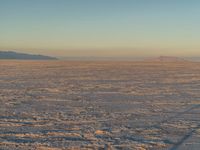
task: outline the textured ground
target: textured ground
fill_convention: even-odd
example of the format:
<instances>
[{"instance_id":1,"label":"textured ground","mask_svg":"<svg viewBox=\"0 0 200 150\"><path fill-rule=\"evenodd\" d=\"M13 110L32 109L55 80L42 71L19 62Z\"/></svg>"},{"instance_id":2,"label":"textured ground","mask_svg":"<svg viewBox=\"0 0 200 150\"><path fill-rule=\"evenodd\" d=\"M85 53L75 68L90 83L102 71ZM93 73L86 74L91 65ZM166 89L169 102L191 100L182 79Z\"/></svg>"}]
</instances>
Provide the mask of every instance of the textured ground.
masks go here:
<instances>
[{"instance_id":1,"label":"textured ground","mask_svg":"<svg viewBox=\"0 0 200 150\"><path fill-rule=\"evenodd\" d=\"M200 63L153 63L131 62L73 62L51 61L11 61L0 61L0 149L5 150L12 150L16 149L20 150L35 149L41 150L78 149L135 149L142 150L147 149L154 150L159 149L180 150L186 150L199 149L200 145Z\"/></svg>"}]
</instances>

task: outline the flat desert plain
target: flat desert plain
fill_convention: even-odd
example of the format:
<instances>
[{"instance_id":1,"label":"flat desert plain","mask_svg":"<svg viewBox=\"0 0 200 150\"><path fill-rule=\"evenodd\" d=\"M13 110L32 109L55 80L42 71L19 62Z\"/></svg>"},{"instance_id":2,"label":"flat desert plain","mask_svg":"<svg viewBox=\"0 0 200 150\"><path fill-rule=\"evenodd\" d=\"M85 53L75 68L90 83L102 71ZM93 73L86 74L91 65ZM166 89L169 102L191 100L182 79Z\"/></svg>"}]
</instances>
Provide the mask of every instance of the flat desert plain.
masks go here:
<instances>
[{"instance_id":1,"label":"flat desert plain","mask_svg":"<svg viewBox=\"0 0 200 150\"><path fill-rule=\"evenodd\" d=\"M142 150L158 150L162 149L171 150L199 150L200 144L200 63L184 62L113 62L107 62L93 61L88 62L68 61L19 61L7 60L5 61L0 61L0 149L5 150L50 150L73 149L112 149L127 150L131 149Z\"/></svg>"}]
</instances>

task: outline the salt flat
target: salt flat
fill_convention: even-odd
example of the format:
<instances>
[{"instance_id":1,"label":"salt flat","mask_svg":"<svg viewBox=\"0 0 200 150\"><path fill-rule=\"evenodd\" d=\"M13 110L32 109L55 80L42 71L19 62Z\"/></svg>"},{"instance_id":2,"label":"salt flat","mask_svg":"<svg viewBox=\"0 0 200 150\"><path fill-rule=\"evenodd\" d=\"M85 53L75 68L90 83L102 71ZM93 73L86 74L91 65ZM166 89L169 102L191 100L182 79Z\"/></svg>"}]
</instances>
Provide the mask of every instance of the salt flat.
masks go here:
<instances>
[{"instance_id":1,"label":"salt flat","mask_svg":"<svg viewBox=\"0 0 200 150\"><path fill-rule=\"evenodd\" d=\"M140 150L145 149L155 150L163 149L176 150L199 149L200 143L200 63L184 62L178 62L174 63L170 62L109 62L92 61L88 62L68 61L18 61L8 60L6 61L0 61L0 149L10 150L17 149L21 150L34 149L42 150L47 149L51 150L64 149L136 149Z\"/></svg>"}]
</instances>

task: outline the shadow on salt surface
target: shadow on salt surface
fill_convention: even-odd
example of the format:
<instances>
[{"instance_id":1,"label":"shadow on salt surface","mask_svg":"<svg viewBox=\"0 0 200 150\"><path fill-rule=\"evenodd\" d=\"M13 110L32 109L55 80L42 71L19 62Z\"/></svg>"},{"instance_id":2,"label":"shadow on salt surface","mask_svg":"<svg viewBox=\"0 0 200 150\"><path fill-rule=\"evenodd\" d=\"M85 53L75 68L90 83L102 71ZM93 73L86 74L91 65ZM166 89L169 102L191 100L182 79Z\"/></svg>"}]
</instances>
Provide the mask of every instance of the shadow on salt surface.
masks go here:
<instances>
[{"instance_id":1,"label":"shadow on salt surface","mask_svg":"<svg viewBox=\"0 0 200 150\"><path fill-rule=\"evenodd\" d=\"M197 126L192 129L187 133L177 142L173 143L174 142L168 144L173 144L172 148L169 149L171 150L175 150L179 149L182 145L183 144L196 132L200 129L200 124L197 125ZM158 124L154 125L157 127L158 127L162 124L168 122L173 119L177 117L181 116L195 109L200 108L200 103L199 105L195 105L189 108L182 112L178 113L174 116L168 118L164 120Z\"/></svg>"},{"instance_id":2,"label":"shadow on salt surface","mask_svg":"<svg viewBox=\"0 0 200 150\"><path fill-rule=\"evenodd\" d=\"M161 143L174 145L169 149L172 150L178 150L188 139L192 137L193 134L197 132L200 128L200 124L197 125L197 126L192 129L187 133L184 135L183 136L178 142L173 142L173 141L168 139L160 140L150 140L138 137L127 135L129 136L123 136L122 139L127 139L133 141L139 142L144 144ZM172 120L177 118L178 117L182 116L195 109L200 108L200 104L196 105L194 105L184 111L178 113L173 116L169 117L168 118L164 120L159 123L154 124L156 125L146 126L146 129L154 128L158 128L162 130L165 130L163 129L162 129L161 125L165 123L170 122Z\"/></svg>"},{"instance_id":3,"label":"shadow on salt surface","mask_svg":"<svg viewBox=\"0 0 200 150\"><path fill-rule=\"evenodd\" d=\"M185 114L197 108L200 108L200 104L197 105L193 105L193 106L189 108L184 111L178 113L173 116L169 117L166 119L160 122L153 126L158 127L164 123L170 122L172 120Z\"/></svg>"},{"instance_id":4,"label":"shadow on salt surface","mask_svg":"<svg viewBox=\"0 0 200 150\"><path fill-rule=\"evenodd\" d=\"M183 144L190 138L191 138L194 133L197 132L198 129L199 131L200 127L200 123L198 126L194 128L189 132L182 137L179 141L174 144L174 146L169 150L178 150L182 145Z\"/></svg>"}]
</instances>

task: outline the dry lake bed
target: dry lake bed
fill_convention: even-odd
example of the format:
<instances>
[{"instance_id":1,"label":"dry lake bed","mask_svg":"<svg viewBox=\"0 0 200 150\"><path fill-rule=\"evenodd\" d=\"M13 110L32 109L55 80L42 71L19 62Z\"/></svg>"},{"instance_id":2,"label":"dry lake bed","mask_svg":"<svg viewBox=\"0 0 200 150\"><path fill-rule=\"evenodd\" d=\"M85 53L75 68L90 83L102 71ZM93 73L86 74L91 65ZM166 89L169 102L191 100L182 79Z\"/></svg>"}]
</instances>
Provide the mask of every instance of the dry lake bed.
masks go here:
<instances>
[{"instance_id":1,"label":"dry lake bed","mask_svg":"<svg viewBox=\"0 0 200 150\"><path fill-rule=\"evenodd\" d=\"M142 150L200 150L200 63L182 62L169 63L143 62L97 62L49 61L8 61L0 61L0 150L50 150L73 149L100 149L127 150L131 149Z\"/></svg>"}]
</instances>

